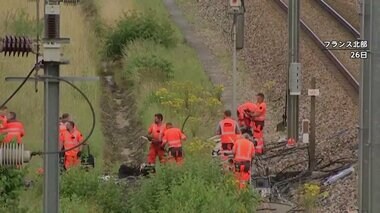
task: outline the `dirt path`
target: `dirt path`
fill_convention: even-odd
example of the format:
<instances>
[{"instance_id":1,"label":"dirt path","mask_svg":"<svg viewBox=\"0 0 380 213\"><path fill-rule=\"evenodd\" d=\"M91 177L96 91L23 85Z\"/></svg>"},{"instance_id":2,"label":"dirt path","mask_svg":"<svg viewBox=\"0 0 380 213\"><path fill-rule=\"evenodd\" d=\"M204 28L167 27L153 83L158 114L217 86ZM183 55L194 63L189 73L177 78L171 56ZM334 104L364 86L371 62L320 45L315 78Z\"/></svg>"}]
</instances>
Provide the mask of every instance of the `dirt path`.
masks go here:
<instances>
[{"instance_id":1,"label":"dirt path","mask_svg":"<svg viewBox=\"0 0 380 213\"><path fill-rule=\"evenodd\" d=\"M102 111L103 133L107 144L104 151L105 161L105 166L106 170L118 167L120 163L135 166L143 162L143 151L145 147L143 143L139 138L144 132L136 114L136 109L131 91L120 85L118 85L114 79L114 72L115 68L110 68L105 62L104 65L102 78L103 96L101 103Z\"/></svg>"},{"instance_id":2,"label":"dirt path","mask_svg":"<svg viewBox=\"0 0 380 213\"><path fill-rule=\"evenodd\" d=\"M221 100L226 108L231 108L232 90L232 83L229 79L228 75L212 52L202 40L195 32L192 27L188 22L183 15L181 11L176 4L174 0L164 0L164 3L167 9L173 20L181 31L184 36L185 40L189 46L195 49L207 75L209 76L209 78L214 85L223 85L224 89Z\"/></svg>"}]
</instances>

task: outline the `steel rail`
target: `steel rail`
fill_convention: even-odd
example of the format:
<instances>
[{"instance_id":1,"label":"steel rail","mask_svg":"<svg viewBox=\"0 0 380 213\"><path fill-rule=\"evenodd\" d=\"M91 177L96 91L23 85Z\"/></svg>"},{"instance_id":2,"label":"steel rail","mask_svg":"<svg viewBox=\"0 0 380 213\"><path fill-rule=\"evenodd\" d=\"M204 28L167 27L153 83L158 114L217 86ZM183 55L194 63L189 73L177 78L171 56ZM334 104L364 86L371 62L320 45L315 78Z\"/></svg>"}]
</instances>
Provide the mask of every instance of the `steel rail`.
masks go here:
<instances>
[{"instance_id":1,"label":"steel rail","mask_svg":"<svg viewBox=\"0 0 380 213\"><path fill-rule=\"evenodd\" d=\"M338 69L340 72L346 79L355 90L358 94L359 92L359 84L358 82L348 69L344 66L342 62L340 62L338 58L335 56L331 50L325 48L325 46L323 42L311 29L301 18L300 20L301 28L306 31L306 32L312 39L323 51L326 55L331 61ZM286 12L288 12L288 6L282 1L284 0L273 0Z\"/></svg>"},{"instance_id":2,"label":"steel rail","mask_svg":"<svg viewBox=\"0 0 380 213\"><path fill-rule=\"evenodd\" d=\"M323 0L316 0L321 6L324 9L329 13L342 25L349 31L350 31L355 38L360 39L360 34L358 30L354 27L342 16L331 6L326 2Z\"/></svg>"}]
</instances>

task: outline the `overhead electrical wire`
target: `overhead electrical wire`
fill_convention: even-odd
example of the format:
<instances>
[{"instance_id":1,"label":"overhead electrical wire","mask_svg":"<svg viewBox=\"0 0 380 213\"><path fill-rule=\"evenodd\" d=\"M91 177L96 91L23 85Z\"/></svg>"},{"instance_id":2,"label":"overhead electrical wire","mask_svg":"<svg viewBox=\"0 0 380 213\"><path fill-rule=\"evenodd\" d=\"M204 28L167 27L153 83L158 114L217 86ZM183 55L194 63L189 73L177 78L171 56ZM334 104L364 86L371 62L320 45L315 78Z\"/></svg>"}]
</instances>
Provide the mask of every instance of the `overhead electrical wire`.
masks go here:
<instances>
[{"instance_id":1,"label":"overhead electrical wire","mask_svg":"<svg viewBox=\"0 0 380 213\"><path fill-rule=\"evenodd\" d=\"M71 148L53 152L34 152L33 155L37 155L54 154L64 153L75 149L87 142L92 135L94 131L96 123L96 118L95 111L91 102L88 98L85 93L72 83L69 81L59 77L48 76L44 76L44 78L49 79L54 79L60 81L62 81L66 83L72 87L80 93L89 105L92 116L92 125L89 133L83 141Z\"/></svg>"},{"instance_id":2,"label":"overhead electrical wire","mask_svg":"<svg viewBox=\"0 0 380 213\"><path fill-rule=\"evenodd\" d=\"M26 76L22 82L10 96L1 104L0 108L3 108L20 90L25 84L27 81L31 76L36 69L40 64L41 63L36 63L33 67L29 72L27 76Z\"/></svg>"}]
</instances>

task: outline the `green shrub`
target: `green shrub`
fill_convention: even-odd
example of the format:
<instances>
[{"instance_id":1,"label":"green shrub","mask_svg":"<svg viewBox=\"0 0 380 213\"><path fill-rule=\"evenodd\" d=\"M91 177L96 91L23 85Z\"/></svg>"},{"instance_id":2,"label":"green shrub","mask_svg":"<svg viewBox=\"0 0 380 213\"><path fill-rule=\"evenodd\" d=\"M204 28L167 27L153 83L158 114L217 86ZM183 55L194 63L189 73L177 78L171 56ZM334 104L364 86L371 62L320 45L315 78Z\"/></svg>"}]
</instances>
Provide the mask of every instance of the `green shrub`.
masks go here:
<instances>
[{"instance_id":1,"label":"green shrub","mask_svg":"<svg viewBox=\"0 0 380 213\"><path fill-rule=\"evenodd\" d=\"M92 169L89 173L84 171L79 168L74 168L69 170L63 175L61 179L61 183L60 187L62 197L66 199L77 200L77 197L83 201L90 201L96 203L102 210L102 212L110 212L117 213L122 212L125 207L124 197L125 197L121 187L117 185L112 181L108 182L102 182L99 178L100 174Z\"/></svg>"},{"instance_id":2,"label":"green shrub","mask_svg":"<svg viewBox=\"0 0 380 213\"><path fill-rule=\"evenodd\" d=\"M168 47L175 45L176 41L172 27L169 22L158 19L156 17L154 14L140 14L135 12L131 14L124 14L124 16L118 23L116 27L107 37L105 43L105 53L107 57L113 58L117 58L122 56L124 47L133 41L138 40L151 40L158 44Z\"/></svg>"},{"instance_id":3,"label":"green shrub","mask_svg":"<svg viewBox=\"0 0 380 213\"><path fill-rule=\"evenodd\" d=\"M231 175L222 175L219 166L210 156L210 150L198 150L194 152L185 149L185 163L180 167L169 164L158 168L157 172L152 178L143 180L139 189L132 189L128 197L128 212L144 213L147 212L164 212L168 213L181 212L187 213L188 212L253 212L257 203L257 195L251 190L247 190L239 191L236 186L236 183Z\"/></svg>"},{"instance_id":4,"label":"green shrub","mask_svg":"<svg viewBox=\"0 0 380 213\"><path fill-rule=\"evenodd\" d=\"M144 54L130 54L126 58L125 75L124 77L134 85L139 85L144 82L159 82L168 80L173 78L173 74L174 72L172 64L166 59L161 56L155 52L151 51L152 52L144 52ZM132 51L134 53L137 51Z\"/></svg>"},{"instance_id":5,"label":"green shrub","mask_svg":"<svg viewBox=\"0 0 380 213\"><path fill-rule=\"evenodd\" d=\"M16 206L18 206L20 192L24 185L23 179L25 175L25 174L24 170L20 170L3 167L0 167L0 210L11 209L12 209ZM13 212L17 212L16 210Z\"/></svg>"}]
</instances>

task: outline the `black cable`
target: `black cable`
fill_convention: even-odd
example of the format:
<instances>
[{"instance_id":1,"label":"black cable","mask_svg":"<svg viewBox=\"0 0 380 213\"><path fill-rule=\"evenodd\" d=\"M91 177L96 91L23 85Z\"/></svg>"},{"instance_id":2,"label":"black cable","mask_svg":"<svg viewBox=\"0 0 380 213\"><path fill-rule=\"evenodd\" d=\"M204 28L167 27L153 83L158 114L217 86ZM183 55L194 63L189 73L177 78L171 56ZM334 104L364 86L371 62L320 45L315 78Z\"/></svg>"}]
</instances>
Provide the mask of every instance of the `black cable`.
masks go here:
<instances>
[{"instance_id":1,"label":"black cable","mask_svg":"<svg viewBox=\"0 0 380 213\"><path fill-rule=\"evenodd\" d=\"M185 125L187 121L191 116L192 115L188 115L184 121L182 125L181 130L183 132Z\"/></svg>"},{"instance_id":2,"label":"black cable","mask_svg":"<svg viewBox=\"0 0 380 213\"><path fill-rule=\"evenodd\" d=\"M33 67L29 72L27 76L25 77L23 81L13 93L1 104L0 108L4 107L19 91L25 84L30 77L36 69L36 67L40 64L38 63L33 66Z\"/></svg>"},{"instance_id":3,"label":"black cable","mask_svg":"<svg viewBox=\"0 0 380 213\"><path fill-rule=\"evenodd\" d=\"M92 126L90 131L88 135L82 142L75 146L71 148L59 151L53 152L38 152L38 155L47 154L55 154L64 153L70 151L79 147L89 140L88 139L91 137L95 128L96 121L96 117L94 108L93 108L92 104L86 95L79 88L69 81L66 80L62 78L50 76L44 76L44 78L51 79L55 79L61 81L62 81L68 84L80 93L84 98L88 104L90 108L92 115Z\"/></svg>"}]
</instances>

